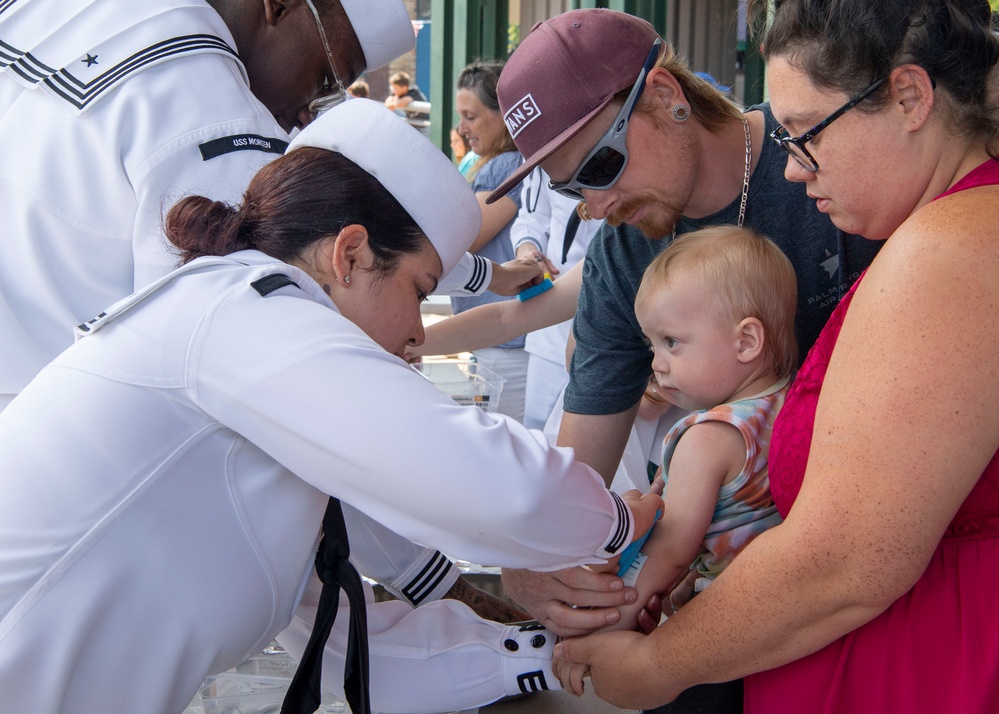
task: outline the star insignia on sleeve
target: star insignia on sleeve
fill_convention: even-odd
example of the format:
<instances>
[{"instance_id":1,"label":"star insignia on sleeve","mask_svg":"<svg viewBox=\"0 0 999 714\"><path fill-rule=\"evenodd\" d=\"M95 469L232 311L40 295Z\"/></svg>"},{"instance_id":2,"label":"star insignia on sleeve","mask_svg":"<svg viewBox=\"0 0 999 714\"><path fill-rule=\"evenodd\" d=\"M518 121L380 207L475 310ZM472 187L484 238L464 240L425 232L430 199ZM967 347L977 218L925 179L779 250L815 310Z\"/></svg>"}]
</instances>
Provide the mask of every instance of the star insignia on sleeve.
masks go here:
<instances>
[{"instance_id":1,"label":"star insignia on sleeve","mask_svg":"<svg viewBox=\"0 0 999 714\"><path fill-rule=\"evenodd\" d=\"M79 61L86 63L86 67L90 67L95 64L98 64L98 55L92 55L87 53L86 57Z\"/></svg>"}]
</instances>

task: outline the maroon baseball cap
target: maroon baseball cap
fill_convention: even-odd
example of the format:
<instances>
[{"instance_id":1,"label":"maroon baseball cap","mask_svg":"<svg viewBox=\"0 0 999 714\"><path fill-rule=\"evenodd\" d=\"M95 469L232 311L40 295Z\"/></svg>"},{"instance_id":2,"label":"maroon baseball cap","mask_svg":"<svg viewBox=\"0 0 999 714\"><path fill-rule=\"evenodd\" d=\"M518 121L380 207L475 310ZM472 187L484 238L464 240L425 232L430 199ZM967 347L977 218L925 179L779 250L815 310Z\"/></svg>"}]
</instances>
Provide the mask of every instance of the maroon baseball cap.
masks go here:
<instances>
[{"instance_id":1,"label":"maroon baseball cap","mask_svg":"<svg viewBox=\"0 0 999 714\"><path fill-rule=\"evenodd\" d=\"M508 193L538 164L547 158L579 132L606 107L617 93L632 86L641 71L658 34L650 23L632 15L608 9L582 9L565 13L537 24L508 59L502 71L497 87L498 99L505 123L518 149L525 159L524 163L486 199L490 204Z\"/></svg>"}]
</instances>

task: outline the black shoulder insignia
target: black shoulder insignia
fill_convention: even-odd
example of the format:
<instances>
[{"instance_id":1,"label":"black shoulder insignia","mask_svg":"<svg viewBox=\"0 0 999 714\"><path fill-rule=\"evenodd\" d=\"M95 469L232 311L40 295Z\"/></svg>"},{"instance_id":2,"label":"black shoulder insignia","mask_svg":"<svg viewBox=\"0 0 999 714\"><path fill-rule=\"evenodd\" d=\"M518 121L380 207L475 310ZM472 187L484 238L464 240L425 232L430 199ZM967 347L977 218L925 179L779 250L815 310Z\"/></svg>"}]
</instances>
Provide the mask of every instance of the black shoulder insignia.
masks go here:
<instances>
[{"instance_id":1,"label":"black shoulder insignia","mask_svg":"<svg viewBox=\"0 0 999 714\"><path fill-rule=\"evenodd\" d=\"M275 273L259 279L250 284L261 296L266 296L274 291L287 286L300 287L291 278L284 274L279 273Z\"/></svg>"}]
</instances>

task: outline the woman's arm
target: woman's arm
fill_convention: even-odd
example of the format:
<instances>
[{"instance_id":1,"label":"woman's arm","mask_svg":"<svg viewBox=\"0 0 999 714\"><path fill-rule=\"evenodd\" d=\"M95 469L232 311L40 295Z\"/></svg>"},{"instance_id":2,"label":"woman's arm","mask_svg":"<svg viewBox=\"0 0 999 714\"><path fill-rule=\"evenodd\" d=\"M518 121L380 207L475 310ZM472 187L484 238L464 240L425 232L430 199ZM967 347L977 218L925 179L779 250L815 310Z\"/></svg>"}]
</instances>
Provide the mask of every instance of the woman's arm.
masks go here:
<instances>
[{"instance_id":1,"label":"woman's arm","mask_svg":"<svg viewBox=\"0 0 999 714\"><path fill-rule=\"evenodd\" d=\"M307 286L263 297L248 283L220 295L191 338L185 386L199 408L312 487L341 499L406 538L473 561L505 567L561 568L609 559L652 524L661 499L608 493L599 477L565 450L551 448L539 432L532 432L513 420L457 403L335 311L314 300L319 288L289 265L286 271ZM241 355L253 361L244 371L231 368ZM260 342L258 329L266 331L270 339Z\"/></svg>"},{"instance_id":2,"label":"woman's arm","mask_svg":"<svg viewBox=\"0 0 999 714\"><path fill-rule=\"evenodd\" d=\"M561 644L557 669L567 677L580 677L589 669L598 694L619 706L640 707L662 704L693 683L725 681L791 661L817 650L877 616L919 579L947 526L999 446L994 410L999 402L999 373L993 367L999 344L999 245L993 234L999 220L999 189L978 189L932 203L902 226L884 247L855 296L830 364L820 397L806 476L797 500L785 523L756 538L713 584L649 637L616 632Z\"/></svg>"},{"instance_id":3,"label":"woman's arm","mask_svg":"<svg viewBox=\"0 0 999 714\"><path fill-rule=\"evenodd\" d=\"M583 268L581 262L563 276L554 281L552 288L538 296L525 301L513 300L479 306L435 323L426 329L426 340L423 345L408 351L407 355L417 356L447 354L473 350L499 344L529 332L562 322L574 317Z\"/></svg>"},{"instance_id":4,"label":"woman's arm","mask_svg":"<svg viewBox=\"0 0 999 714\"><path fill-rule=\"evenodd\" d=\"M486 204L485 200L490 195L491 191L481 191L476 194L482 213L482 224L478 234L468 250L473 253L477 252L498 234L506 225L510 223L517 214L518 206L509 196L505 196L491 204Z\"/></svg>"}]
</instances>

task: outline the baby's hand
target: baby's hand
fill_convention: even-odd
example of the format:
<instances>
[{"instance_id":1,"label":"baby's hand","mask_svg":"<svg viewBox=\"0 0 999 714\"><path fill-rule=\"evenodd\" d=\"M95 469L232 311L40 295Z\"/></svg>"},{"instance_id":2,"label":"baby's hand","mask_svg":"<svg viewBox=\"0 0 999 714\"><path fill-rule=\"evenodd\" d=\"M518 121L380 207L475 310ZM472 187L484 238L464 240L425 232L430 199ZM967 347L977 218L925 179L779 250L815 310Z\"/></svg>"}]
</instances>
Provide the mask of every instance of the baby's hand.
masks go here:
<instances>
[{"instance_id":1,"label":"baby's hand","mask_svg":"<svg viewBox=\"0 0 999 714\"><path fill-rule=\"evenodd\" d=\"M639 406L638 417L648 421L653 421L657 420L673 406L661 392L658 388L654 375L650 380L648 384Z\"/></svg>"},{"instance_id":2,"label":"baby's hand","mask_svg":"<svg viewBox=\"0 0 999 714\"><path fill-rule=\"evenodd\" d=\"M663 495L665 487L665 483L662 471L662 464L657 469L653 480L650 486L650 491L661 496Z\"/></svg>"}]
</instances>

